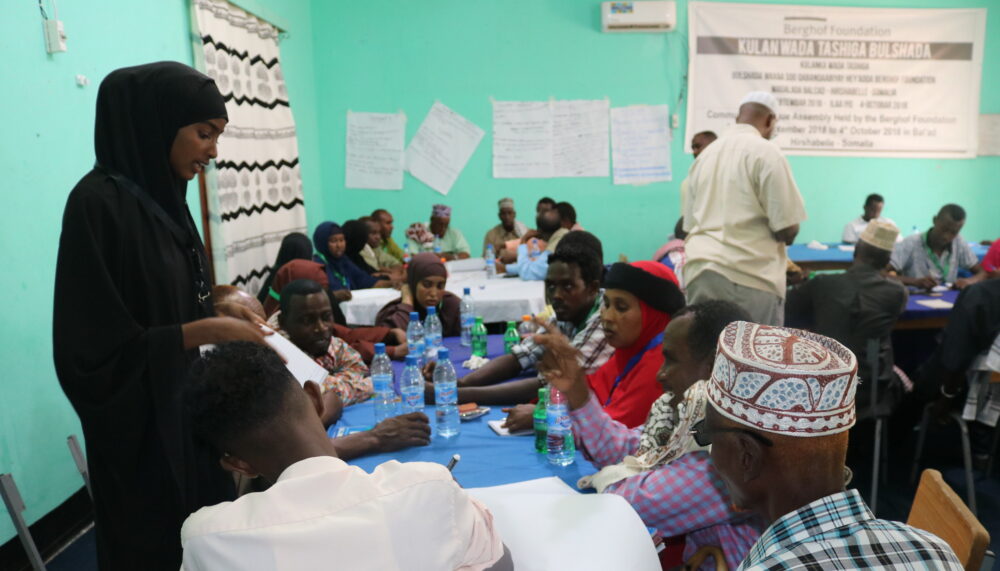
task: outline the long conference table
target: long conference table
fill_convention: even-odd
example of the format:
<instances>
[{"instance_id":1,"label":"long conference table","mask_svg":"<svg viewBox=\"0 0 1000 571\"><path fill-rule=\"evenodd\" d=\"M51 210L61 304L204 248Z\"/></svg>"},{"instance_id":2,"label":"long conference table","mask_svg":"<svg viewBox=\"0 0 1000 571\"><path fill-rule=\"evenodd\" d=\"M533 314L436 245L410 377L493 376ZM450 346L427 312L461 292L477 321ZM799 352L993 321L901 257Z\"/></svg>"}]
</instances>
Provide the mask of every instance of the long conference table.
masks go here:
<instances>
[{"instance_id":1,"label":"long conference table","mask_svg":"<svg viewBox=\"0 0 1000 571\"><path fill-rule=\"evenodd\" d=\"M487 280L484 261L481 257L445 263L449 274L446 286L448 291L461 296L464 288L468 287L476 308L476 312L487 323L510 321L519 321L524 314L533 315L540 312L545 306L543 281L525 281L515 277L499 277ZM400 292L390 288L374 288L352 291L352 299L339 304L349 325L364 326L374 325L377 313L385 304L400 297Z\"/></svg>"},{"instance_id":2,"label":"long conference table","mask_svg":"<svg viewBox=\"0 0 1000 571\"><path fill-rule=\"evenodd\" d=\"M853 261L854 247L850 245L846 245L839 243L825 243L826 249L819 249L811 248L806 244L797 243L787 247L787 252L790 260L808 270L828 270L845 269L850 266ZM970 248L981 262L989 247L978 244L970 243Z\"/></svg>"},{"instance_id":3,"label":"long conference table","mask_svg":"<svg viewBox=\"0 0 1000 571\"><path fill-rule=\"evenodd\" d=\"M501 411L502 406L490 406L490 412L480 418L461 422L459 435L446 439L436 434L434 405L429 405L424 409L432 424L433 437L430 445L363 457L350 462L370 473L377 465L389 460L433 462L446 465L455 453L462 455L453 472L456 480L465 488L494 486L553 476L558 477L575 489L578 478L596 472L595 468L577 452L575 462L566 468L549 465L546 455L535 451L533 436L499 436L488 426L487 421L507 418ZM374 423L374 405L370 401L346 407L342 417L328 432L332 438L340 429L353 430L371 427ZM470 347L461 347L459 337L444 338L444 346L450 349L452 361L460 378L470 372L461 365L471 354ZM489 335L488 340L488 356L495 357L503 354L502 335ZM402 370L403 363L393 361L393 366L397 379Z\"/></svg>"}]
</instances>

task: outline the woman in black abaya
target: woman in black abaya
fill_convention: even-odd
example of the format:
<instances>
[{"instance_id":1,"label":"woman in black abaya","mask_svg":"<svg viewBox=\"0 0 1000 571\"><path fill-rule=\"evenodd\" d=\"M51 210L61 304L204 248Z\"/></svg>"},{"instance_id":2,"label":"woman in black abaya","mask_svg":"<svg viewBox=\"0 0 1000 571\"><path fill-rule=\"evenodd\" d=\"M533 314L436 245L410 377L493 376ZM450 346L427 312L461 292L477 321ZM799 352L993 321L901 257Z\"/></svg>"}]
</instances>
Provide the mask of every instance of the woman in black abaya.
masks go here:
<instances>
[{"instance_id":1,"label":"woman in black abaya","mask_svg":"<svg viewBox=\"0 0 1000 571\"><path fill-rule=\"evenodd\" d=\"M240 306L212 305L207 258L185 202L186 185L216 156L216 141L228 122L223 99L212 79L180 63L163 62L116 70L103 81L98 94L95 133L96 166L80 180L70 194L65 209L57 264L54 307L54 359L59 382L80 417L84 432L94 498L99 565L101 569L178 569L181 563L180 528L185 517L198 508L232 498L232 478L219 467L217 455L192 438L182 411L180 394L187 370L202 344L236 340L262 341L263 335Z\"/></svg>"}]
</instances>

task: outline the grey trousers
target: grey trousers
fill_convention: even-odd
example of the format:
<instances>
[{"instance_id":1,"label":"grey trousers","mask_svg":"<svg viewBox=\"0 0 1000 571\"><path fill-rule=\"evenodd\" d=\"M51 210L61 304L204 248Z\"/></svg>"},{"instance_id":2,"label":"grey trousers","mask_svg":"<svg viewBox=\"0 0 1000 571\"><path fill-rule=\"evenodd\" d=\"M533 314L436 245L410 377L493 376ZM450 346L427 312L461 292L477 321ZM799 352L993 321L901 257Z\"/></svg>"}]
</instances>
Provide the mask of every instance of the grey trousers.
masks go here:
<instances>
[{"instance_id":1,"label":"grey trousers","mask_svg":"<svg viewBox=\"0 0 1000 571\"><path fill-rule=\"evenodd\" d=\"M763 324L781 326L784 322L784 300L773 293L737 284L717 272L706 270L686 285L686 299L689 304L712 300L722 300L729 301L739 306L749 313L753 322Z\"/></svg>"}]
</instances>

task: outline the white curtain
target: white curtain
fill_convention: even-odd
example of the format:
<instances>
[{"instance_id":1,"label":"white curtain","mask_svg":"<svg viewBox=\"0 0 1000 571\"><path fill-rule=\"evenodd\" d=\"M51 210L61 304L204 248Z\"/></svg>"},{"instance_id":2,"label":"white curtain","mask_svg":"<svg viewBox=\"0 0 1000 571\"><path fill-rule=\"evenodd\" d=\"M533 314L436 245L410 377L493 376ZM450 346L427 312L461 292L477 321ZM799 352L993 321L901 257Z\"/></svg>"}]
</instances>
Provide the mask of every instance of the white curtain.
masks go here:
<instances>
[{"instance_id":1,"label":"white curtain","mask_svg":"<svg viewBox=\"0 0 1000 571\"><path fill-rule=\"evenodd\" d=\"M306 219L300 177L296 130L281 69L278 40L279 31L272 25L223 0L192 0L197 65L215 80L226 101L229 123L220 141L216 168L207 178L210 227L216 283L232 283L255 295L269 271L283 237L290 232L306 232Z\"/></svg>"}]
</instances>

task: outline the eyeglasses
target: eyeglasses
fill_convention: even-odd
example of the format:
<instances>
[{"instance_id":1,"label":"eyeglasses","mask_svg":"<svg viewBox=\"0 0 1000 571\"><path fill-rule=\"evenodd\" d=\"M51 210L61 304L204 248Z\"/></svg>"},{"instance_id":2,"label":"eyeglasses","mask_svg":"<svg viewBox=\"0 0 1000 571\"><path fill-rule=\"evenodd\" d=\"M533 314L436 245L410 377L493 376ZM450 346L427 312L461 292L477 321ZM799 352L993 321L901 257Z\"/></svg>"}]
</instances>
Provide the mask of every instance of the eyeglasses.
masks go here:
<instances>
[{"instance_id":1,"label":"eyeglasses","mask_svg":"<svg viewBox=\"0 0 1000 571\"><path fill-rule=\"evenodd\" d=\"M773 446L773 442L769 439L753 431L746 429L734 427L718 427L708 430L703 419L694 424L689 432L699 446L704 447L712 444L712 434L723 432L736 432L746 434L763 445L770 447Z\"/></svg>"}]
</instances>

